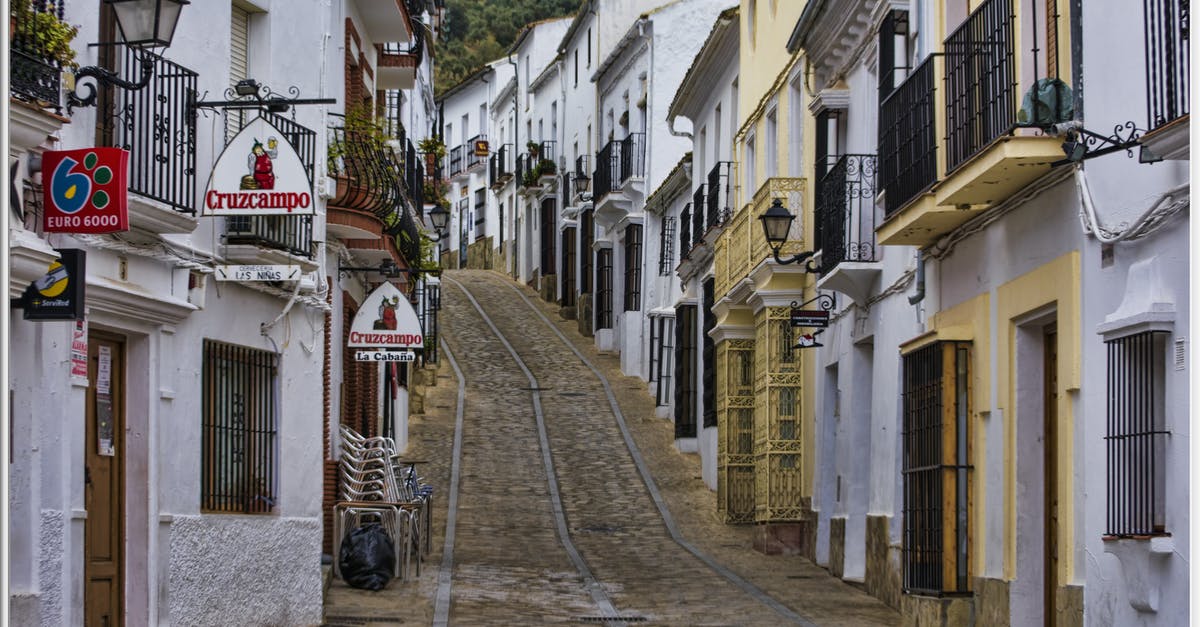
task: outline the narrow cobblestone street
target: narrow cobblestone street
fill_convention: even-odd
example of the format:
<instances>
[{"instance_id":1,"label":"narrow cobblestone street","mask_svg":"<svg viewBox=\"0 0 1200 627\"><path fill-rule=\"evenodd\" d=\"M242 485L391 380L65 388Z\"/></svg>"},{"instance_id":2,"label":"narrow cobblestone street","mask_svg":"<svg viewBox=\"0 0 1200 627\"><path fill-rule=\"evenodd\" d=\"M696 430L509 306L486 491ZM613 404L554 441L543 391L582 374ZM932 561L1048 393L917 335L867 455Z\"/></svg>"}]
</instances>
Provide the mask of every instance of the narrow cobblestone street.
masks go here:
<instances>
[{"instance_id":1,"label":"narrow cobblestone street","mask_svg":"<svg viewBox=\"0 0 1200 627\"><path fill-rule=\"evenodd\" d=\"M352 589L334 579L326 599L326 625L430 624L444 617L450 625L592 624L723 625L896 625L900 616L885 605L800 557L766 556L751 550L751 527L723 525L716 517L715 495L702 484L698 459L673 450L671 422L654 417L653 401L637 379L620 375L614 357L601 354L549 305L504 275L483 271L449 271L443 278L442 330L448 349L426 402L426 415L413 417L407 458L429 460L421 472L436 489L433 546L419 577L374 593ZM465 391L459 488L451 560L444 560L458 384L452 361L461 369ZM627 430L654 488L647 486L622 431ZM448 617L438 616L437 597L449 593ZM560 537L558 508L568 537ZM656 505L656 497L667 513L668 523Z\"/></svg>"}]
</instances>

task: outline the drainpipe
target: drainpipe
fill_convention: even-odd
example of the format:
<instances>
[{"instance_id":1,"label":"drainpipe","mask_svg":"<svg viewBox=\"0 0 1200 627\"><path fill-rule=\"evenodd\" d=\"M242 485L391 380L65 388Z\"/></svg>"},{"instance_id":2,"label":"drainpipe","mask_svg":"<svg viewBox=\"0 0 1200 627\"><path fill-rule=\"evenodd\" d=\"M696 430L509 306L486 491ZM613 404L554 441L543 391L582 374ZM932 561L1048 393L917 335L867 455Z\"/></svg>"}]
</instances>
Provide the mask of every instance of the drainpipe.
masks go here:
<instances>
[{"instance_id":1,"label":"drainpipe","mask_svg":"<svg viewBox=\"0 0 1200 627\"><path fill-rule=\"evenodd\" d=\"M910 304L915 305L920 302L925 298L926 287L925 276L925 260L922 252L918 251L917 255L916 278L916 292L907 299Z\"/></svg>"},{"instance_id":2,"label":"drainpipe","mask_svg":"<svg viewBox=\"0 0 1200 627\"><path fill-rule=\"evenodd\" d=\"M515 161L517 157L517 152L519 144L519 96L520 90L519 69L518 65L513 59L511 53L505 60L513 66L515 83L514 90L513 141L514 148L513 155L515 172ZM517 280L517 264L516 255L513 253L512 264L512 279ZM514 219L514 225L517 213L516 200L516 195L514 195L514 202L511 208L511 212ZM500 233L501 247L504 243L504 220L501 219ZM517 181L514 186L519 186L521 182ZM516 239L517 235L514 231L514 242Z\"/></svg>"}]
</instances>

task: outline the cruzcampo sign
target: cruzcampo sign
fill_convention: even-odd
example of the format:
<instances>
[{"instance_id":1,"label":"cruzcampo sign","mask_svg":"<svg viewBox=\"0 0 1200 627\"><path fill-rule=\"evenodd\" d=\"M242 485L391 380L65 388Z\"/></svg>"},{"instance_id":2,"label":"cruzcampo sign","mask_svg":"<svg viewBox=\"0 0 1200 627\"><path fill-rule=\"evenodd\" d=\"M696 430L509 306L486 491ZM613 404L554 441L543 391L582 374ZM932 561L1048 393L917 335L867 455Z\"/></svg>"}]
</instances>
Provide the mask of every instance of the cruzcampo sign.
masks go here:
<instances>
[{"instance_id":1,"label":"cruzcampo sign","mask_svg":"<svg viewBox=\"0 0 1200 627\"><path fill-rule=\"evenodd\" d=\"M99 147L62 151L45 151L42 156L44 184L43 189L43 231L82 234L96 234L128 231L127 193L128 189L127 176L129 152L121 148Z\"/></svg>"},{"instance_id":2,"label":"cruzcampo sign","mask_svg":"<svg viewBox=\"0 0 1200 627\"><path fill-rule=\"evenodd\" d=\"M309 215L316 213L310 181L301 159L288 142L280 139L284 134L263 118L259 117L248 124L228 143L212 170L202 202L202 216Z\"/></svg>"},{"instance_id":3,"label":"cruzcampo sign","mask_svg":"<svg viewBox=\"0 0 1200 627\"><path fill-rule=\"evenodd\" d=\"M423 333L418 317L407 299L395 286L385 281L368 296L356 314L350 329L348 348L371 348L387 350L402 350L423 348Z\"/></svg>"}]
</instances>

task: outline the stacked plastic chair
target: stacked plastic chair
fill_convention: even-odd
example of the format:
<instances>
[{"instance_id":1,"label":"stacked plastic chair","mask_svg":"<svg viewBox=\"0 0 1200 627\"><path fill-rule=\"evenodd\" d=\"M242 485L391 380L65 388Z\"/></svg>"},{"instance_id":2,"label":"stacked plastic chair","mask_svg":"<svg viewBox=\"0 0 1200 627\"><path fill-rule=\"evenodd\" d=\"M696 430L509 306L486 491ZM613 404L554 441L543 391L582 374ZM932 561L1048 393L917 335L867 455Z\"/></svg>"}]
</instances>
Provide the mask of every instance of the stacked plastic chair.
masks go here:
<instances>
[{"instance_id":1,"label":"stacked plastic chair","mask_svg":"<svg viewBox=\"0 0 1200 627\"><path fill-rule=\"evenodd\" d=\"M428 519L422 515L428 501L417 496L419 482L410 469L401 468L397 463L398 457L394 441L387 437L367 438L342 424L341 431L341 461L339 465L340 501L334 506L334 574L340 577L340 545L348 530L367 522L379 522L391 538L395 551L395 576L407 579L415 552L416 574L420 575L422 523Z\"/></svg>"}]
</instances>

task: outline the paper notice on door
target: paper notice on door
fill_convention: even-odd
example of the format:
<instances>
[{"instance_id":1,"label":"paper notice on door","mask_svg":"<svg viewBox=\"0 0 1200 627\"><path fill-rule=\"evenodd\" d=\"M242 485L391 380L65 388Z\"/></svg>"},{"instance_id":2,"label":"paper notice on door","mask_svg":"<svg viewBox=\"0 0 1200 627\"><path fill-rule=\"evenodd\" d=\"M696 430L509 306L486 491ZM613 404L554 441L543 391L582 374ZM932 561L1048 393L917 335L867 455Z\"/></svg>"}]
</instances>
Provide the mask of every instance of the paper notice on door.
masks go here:
<instances>
[{"instance_id":1,"label":"paper notice on door","mask_svg":"<svg viewBox=\"0 0 1200 627\"><path fill-rule=\"evenodd\" d=\"M112 361L111 348L107 346L99 346L99 353L96 388L97 394L109 394L111 381L111 363Z\"/></svg>"},{"instance_id":2,"label":"paper notice on door","mask_svg":"<svg viewBox=\"0 0 1200 627\"><path fill-rule=\"evenodd\" d=\"M114 438L112 399L106 395L97 395L96 402L96 429L98 441L97 455L115 456Z\"/></svg>"},{"instance_id":3,"label":"paper notice on door","mask_svg":"<svg viewBox=\"0 0 1200 627\"><path fill-rule=\"evenodd\" d=\"M74 328L71 355L71 369L70 376L87 378L87 348L88 344L87 335L87 325L86 320L77 320Z\"/></svg>"}]
</instances>

